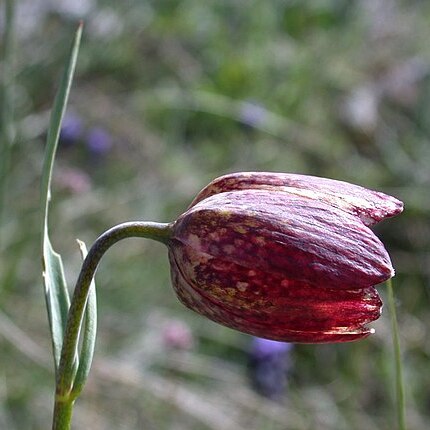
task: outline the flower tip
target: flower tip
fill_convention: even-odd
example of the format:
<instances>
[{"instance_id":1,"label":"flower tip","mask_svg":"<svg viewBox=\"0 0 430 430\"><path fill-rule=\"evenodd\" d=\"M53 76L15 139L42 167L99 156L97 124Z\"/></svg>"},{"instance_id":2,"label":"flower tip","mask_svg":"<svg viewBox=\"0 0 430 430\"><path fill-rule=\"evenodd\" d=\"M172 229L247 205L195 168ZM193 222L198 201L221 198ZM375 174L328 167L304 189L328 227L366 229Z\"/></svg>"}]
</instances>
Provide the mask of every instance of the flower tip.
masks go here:
<instances>
[{"instance_id":1,"label":"flower tip","mask_svg":"<svg viewBox=\"0 0 430 430\"><path fill-rule=\"evenodd\" d=\"M404 203L396 198L392 197L391 205L392 206L388 208L387 213L387 217L391 217L396 216L403 212L404 208Z\"/></svg>"},{"instance_id":2,"label":"flower tip","mask_svg":"<svg viewBox=\"0 0 430 430\"><path fill-rule=\"evenodd\" d=\"M404 203L402 201L398 200L397 201L397 210L396 214L401 214L399 213L403 212L404 208Z\"/></svg>"}]
</instances>

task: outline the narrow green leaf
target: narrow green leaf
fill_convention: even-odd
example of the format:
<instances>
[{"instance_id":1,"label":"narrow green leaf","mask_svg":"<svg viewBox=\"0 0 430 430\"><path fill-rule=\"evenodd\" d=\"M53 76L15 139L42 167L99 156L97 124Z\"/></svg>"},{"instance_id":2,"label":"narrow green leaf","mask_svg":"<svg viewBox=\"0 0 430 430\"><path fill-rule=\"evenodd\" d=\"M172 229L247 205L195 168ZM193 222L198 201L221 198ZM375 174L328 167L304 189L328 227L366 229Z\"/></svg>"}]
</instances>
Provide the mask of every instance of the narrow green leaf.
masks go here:
<instances>
[{"instance_id":1,"label":"narrow green leaf","mask_svg":"<svg viewBox=\"0 0 430 430\"><path fill-rule=\"evenodd\" d=\"M43 260L44 270L43 274L45 289L45 296L52 341L55 365L55 369L58 369L63 339L63 335L67 321L68 310L70 305L70 301L66 284L61 256L54 251L47 235L44 237Z\"/></svg>"},{"instance_id":2,"label":"narrow green leaf","mask_svg":"<svg viewBox=\"0 0 430 430\"><path fill-rule=\"evenodd\" d=\"M82 341L81 350L79 354L79 365L73 386L72 395L74 399L80 394L88 377L92 362L94 352L97 328L97 310L96 289L94 279L92 280L85 311L84 330L82 337ZM78 240L82 258L85 259L87 252L86 246L84 242Z\"/></svg>"},{"instance_id":3,"label":"narrow green leaf","mask_svg":"<svg viewBox=\"0 0 430 430\"><path fill-rule=\"evenodd\" d=\"M64 115L75 69L82 31L82 22L78 27L66 65L64 73L55 99L48 130L41 184L41 204L42 212L41 223L42 233L43 273L45 288L45 295L52 341L55 366L57 372L59 364L64 331L66 326L68 310L70 305L70 300L64 275L63 265L60 255L53 250L48 233L48 219L51 179L61 126L62 119Z\"/></svg>"},{"instance_id":4,"label":"narrow green leaf","mask_svg":"<svg viewBox=\"0 0 430 430\"><path fill-rule=\"evenodd\" d=\"M44 163L42 176L41 193L41 200L43 213L42 218L42 231L47 230L48 210L50 195L50 187L53 168L61 128L61 124L66 108L75 69L82 31L82 22L77 29L61 82L54 101L54 105L51 114L49 127L47 137Z\"/></svg>"}]
</instances>

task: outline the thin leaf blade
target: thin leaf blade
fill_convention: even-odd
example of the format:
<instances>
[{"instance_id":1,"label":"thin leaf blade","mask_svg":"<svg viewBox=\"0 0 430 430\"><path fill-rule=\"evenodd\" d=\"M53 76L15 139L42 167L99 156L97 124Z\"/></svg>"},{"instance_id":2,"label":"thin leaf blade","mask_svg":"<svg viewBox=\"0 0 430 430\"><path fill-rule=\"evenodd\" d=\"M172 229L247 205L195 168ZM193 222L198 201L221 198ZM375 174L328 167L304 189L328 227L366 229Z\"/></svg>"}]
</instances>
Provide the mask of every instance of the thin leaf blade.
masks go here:
<instances>
[{"instance_id":1,"label":"thin leaf blade","mask_svg":"<svg viewBox=\"0 0 430 430\"><path fill-rule=\"evenodd\" d=\"M61 256L53 250L49 237L45 236L44 245L43 260L45 268L43 274L45 290L45 297L52 342L55 367L57 371L59 364L63 339L63 334L66 326L68 311L70 304L70 300L65 279L63 266Z\"/></svg>"},{"instance_id":2,"label":"thin leaf blade","mask_svg":"<svg viewBox=\"0 0 430 430\"><path fill-rule=\"evenodd\" d=\"M41 202L42 214L41 219L42 241L42 255L43 275L45 290L45 296L52 342L55 367L56 371L58 370L64 333L66 325L70 300L65 279L61 256L54 251L48 233L48 220L51 182L52 174L62 121L66 108L77 60L82 31L82 23L80 23L75 35L74 40L66 64L63 76L54 101L47 137L45 155L41 183Z\"/></svg>"}]
</instances>

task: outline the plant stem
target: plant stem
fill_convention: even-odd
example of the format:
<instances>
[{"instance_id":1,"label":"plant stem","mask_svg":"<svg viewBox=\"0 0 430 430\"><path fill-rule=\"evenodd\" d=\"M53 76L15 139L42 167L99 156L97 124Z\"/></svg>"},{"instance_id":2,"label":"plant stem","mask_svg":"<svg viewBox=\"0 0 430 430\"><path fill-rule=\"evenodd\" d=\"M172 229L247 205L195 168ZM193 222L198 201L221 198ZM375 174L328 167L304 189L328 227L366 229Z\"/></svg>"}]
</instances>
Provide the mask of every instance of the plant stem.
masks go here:
<instances>
[{"instance_id":1,"label":"plant stem","mask_svg":"<svg viewBox=\"0 0 430 430\"><path fill-rule=\"evenodd\" d=\"M70 428L73 404L78 394L73 392L73 384L76 370L75 361L79 336L91 283L101 258L110 247L120 240L131 237L143 237L166 243L170 237L170 225L166 223L142 222L126 222L113 227L101 235L94 243L90 249L83 263L75 288L68 315L67 323L61 352L61 356L56 384L56 394L53 426L53 430L64 430Z\"/></svg>"},{"instance_id":2,"label":"plant stem","mask_svg":"<svg viewBox=\"0 0 430 430\"><path fill-rule=\"evenodd\" d=\"M402 370L401 350L400 343L394 296L392 284L392 280L390 279L386 282L388 291L388 300L391 318L392 334L393 347L394 351L395 368L396 390L397 412L398 426L399 430L406 430L405 417L405 397Z\"/></svg>"},{"instance_id":3,"label":"plant stem","mask_svg":"<svg viewBox=\"0 0 430 430\"><path fill-rule=\"evenodd\" d=\"M64 400L56 399L55 403L54 416L53 429L60 430L69 430L71 427L71 422L72 418L73 408L74 401L68 400Z\"/></svg>"}]
</instances>

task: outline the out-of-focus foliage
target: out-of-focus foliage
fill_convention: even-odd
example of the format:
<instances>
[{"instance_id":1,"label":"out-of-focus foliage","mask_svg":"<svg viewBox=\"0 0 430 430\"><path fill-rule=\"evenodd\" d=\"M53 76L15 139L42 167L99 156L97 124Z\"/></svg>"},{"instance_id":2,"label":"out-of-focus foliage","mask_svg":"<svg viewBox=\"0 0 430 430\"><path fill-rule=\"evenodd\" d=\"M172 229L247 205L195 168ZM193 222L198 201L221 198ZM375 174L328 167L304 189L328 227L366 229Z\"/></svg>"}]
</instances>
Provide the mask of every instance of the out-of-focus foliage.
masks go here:
<instances>
[{"instance_id":1,"label":"out-of-focus foliage","mask_svg":"<svg viewBox=\"0 0 430 430\"><path fill-rule=\"evenodd\" d=\"M425 329L430 323L429 297L430 255L430 136L430 4L424 1L366 0L267 1L257 0L129 0L122 2L103 0L23 0L16 2L13 105L16 136L11 158L5 209L0 232L0 429L49 428L54 382L41 276L38 185L50 108L78 18L86 23L62 140L54 173L51 236L55 249L62 254L69 285L73 285L80 265L76 236L89 244L103 231L117 222L135 219L170 221L183 211L200 188L219 174L242 170L265 170L307 173L345 180L389 192L405 202L405 214L377 228L391 254L397 271L395 286L404 357L410 429L426 429L430 414L430 341ZM386 312L375 325L376 335L355 344L316 346L296 345L292 351L286 396L275 404L252 392L246 376L246 353L250 338L211 323L181 307L171 290L165 248L137 238L116 245L103 260L98 275L100 324L93 373L76 407L76 428L109 429L262 429L389 429L395 422L389 317ZM190 327L192 338L171 328L172 321L182 320ZM0 13L0 31L4 30L4 9Z\"/></svg>"}]
</instances>

